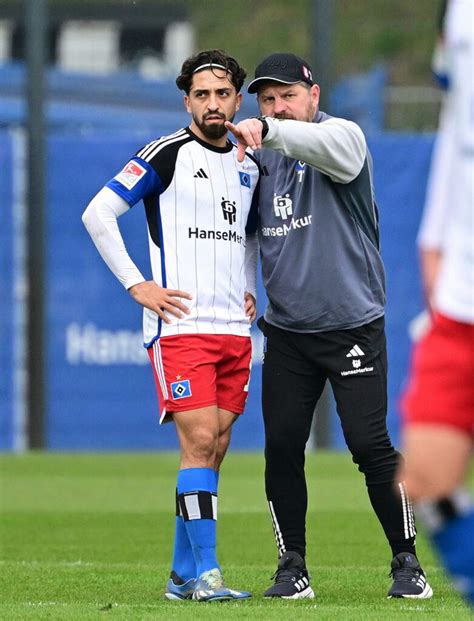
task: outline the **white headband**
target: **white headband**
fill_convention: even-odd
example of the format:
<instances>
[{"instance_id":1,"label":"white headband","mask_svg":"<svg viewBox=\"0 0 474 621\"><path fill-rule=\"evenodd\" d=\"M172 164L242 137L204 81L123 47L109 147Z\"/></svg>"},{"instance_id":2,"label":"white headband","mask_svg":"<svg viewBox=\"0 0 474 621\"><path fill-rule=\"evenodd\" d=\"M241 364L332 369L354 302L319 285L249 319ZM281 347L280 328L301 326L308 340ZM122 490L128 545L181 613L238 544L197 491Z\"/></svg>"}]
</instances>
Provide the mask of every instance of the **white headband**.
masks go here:
<instances>
[{"instance_id":1,"label":"white headband","mask_svg":"<svg viewBox=\"0 0 474 621\"><path fill-rule=\"evenodd\" d=\"M210 63L203 64L196 68L193 72L193 74L205 68L218 68L223 70L229 73L231 73L231 71L224 66L220 64L209 62Z\"/></svg>"}]
</instances>

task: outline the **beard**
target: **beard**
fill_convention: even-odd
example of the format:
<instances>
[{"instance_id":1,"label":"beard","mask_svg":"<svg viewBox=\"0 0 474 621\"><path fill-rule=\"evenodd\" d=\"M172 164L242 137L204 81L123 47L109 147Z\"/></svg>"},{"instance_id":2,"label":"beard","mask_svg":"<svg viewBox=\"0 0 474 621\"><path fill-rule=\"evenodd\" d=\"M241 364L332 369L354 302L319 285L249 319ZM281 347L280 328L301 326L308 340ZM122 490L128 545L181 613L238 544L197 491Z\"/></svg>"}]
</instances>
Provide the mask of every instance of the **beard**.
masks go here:
<instances>
[{"instance_id":1,"label":"beard","mask_svg":"<svg viewBox=\"0 0 474 621\"><path fill-rule=\"evenodd\" d=\"M229 119L227 119L225 115L220 113L209 113L204 115L202 119L200 119L195 115L193 115L193 119L195 123L205 137L211 140L217 140L221 138L227 133L227 129L223 123L227 120L233 121L235 114ZM222 123L216 123L214 122L211 124L206 123L206 119L210 116L217 116L222 119Z\"/></svg>"}]
</instances>

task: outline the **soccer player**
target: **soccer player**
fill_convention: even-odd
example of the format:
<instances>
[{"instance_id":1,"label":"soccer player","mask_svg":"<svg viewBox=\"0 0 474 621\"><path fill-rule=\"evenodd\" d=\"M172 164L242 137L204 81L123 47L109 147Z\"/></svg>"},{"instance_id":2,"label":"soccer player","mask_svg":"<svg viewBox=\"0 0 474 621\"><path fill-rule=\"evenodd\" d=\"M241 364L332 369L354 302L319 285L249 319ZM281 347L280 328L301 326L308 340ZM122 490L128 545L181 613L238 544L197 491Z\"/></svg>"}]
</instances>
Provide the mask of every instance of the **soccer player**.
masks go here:
<instances>
[{"instance_id":1,"label":"soccer player","mask_svg":"<svg viewBox=\"0 0 474 621\"><path fill-rule=\"evenodd\" d=\"M266 491L279 553L279 562L274 582L264 596L294 599L314 597L305 563L307 494L304 465L306 447L315 407L327 380L331 383L346 442L366 481L370 500L392 550L391 574L394 580L387 597L431 598L432 590L416 557L414 517L403 483L394 488L399 455L391 443L386 426L387 402L387 368L384 317L385 294L383 265L379 249L378 213L373 194L371 160L362 130L353 122L331 117L318 109L320 90L306 61L290 53L273 53L261 62L247 90L256 94L262 117L226 124L239 141L239 157L243 159L246 147L254 148L262 170L259 198L259 237L263 277L269 301L263 320L259 320L267 341L263 370L263 412L265 425Z\"/></svg>"},{"instance_id":2,"label":"soccer player","mask_svg":"<svg viewBox=\"0 0 474 621\"><path fill-rule=\"evenodd\" d=\"M467 600L474 605L474 503L463 485L471 462L474 434L474 103L474 0L456 0L448 3L443 38L446 78L449 88L444 104L431 167L427 197L418 240L419 244L423 280L431 321L429 329L414 348L409 382L403 400L405 465L400 475L405 481L410 495L417 503L417 513L423 520L433 543L444 565Z\"/></svg>"},{"instance_id":3,"label":"soccer player","mask_svg":"<svg viewBox=\"0 0 474 621\"><path fill-rule=\"evenodd\" d=\"M241 162L237 161L237 149L228 139L225 121L232 120L241 103L240 89L247 74L234 58L219 50L207 50L186 60L176 81L178 87L185 92L184 104L191 117L190 126L145 145L92 200L83 215L83 221L104 260L133 298L144 307L143 321L144 339L153 368L161 409L160 422L174 420L181 451L176 493L176 533L171 575L164 595L169 599L192 599L202 601L250 598L250 593L226 587L216 555L217 496L219 469L229 444L232 425L244 408L248 389L251 359L250 323L255 317L255 289L257 248L255 206L253 196L259 177L258 166L250 154ZM153 280L146 281L128 254L117 224L117 219L141 199L144 203L148 227L148 237Z\"/></svg>"}]
</instances>

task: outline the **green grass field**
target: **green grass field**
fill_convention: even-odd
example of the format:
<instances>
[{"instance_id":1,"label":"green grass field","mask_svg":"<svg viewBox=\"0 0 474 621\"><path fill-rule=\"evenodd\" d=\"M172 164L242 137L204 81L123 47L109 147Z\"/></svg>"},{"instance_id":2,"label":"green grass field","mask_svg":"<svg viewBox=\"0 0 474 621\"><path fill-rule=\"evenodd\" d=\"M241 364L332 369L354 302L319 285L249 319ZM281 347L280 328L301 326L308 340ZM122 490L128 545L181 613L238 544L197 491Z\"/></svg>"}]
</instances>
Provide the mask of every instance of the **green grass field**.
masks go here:
<instances>
[{"instance_id":1,"label":"green grass field","mask_svg":"<svg viewBox=\"0 0 474 621\"><path fill-rule=\"evenodd\" d=\"M10 620L41 619L75 620L90 619L212 619L248 619L387 620L405 618L460 621L471 618L468 609L452 589L421 534L417 548L436 595L430 600L388 600L390 551L371 511L362 478L346 454L322 452L308 457L307 465L310 500L308 519L308 564L317 599L290 602L262 599L276 565L276 550L263 490L263 456L229 452L221 474L218 530L219 556L228 584L253 591L253 600L237 603L167 602L162 595L170 567L174 520L174 492L178 457L174 454L31 454L22 456L0 455L1 501L0 619Z\"/></svg>"}]
</instances>

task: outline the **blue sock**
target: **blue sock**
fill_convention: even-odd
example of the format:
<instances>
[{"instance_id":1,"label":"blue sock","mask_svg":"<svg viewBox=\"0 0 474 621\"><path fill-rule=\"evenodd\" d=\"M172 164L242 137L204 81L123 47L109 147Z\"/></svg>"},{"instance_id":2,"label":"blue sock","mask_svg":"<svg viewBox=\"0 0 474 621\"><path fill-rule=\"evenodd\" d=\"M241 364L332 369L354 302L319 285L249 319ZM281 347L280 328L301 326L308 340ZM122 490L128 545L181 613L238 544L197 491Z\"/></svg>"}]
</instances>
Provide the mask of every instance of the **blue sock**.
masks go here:
<instances>
[{"instance_id":1,"label":"blue sock","mask_svg":"<svg viewBox=\"0 0 474 621\"><path fill-rule=\"evenodd\" d=\"M216 554L217 481L216 472L211 468L190 468L178 471L178 498L186 529L192 548L198 576L204 572L219 567Z\"/></svg>"},{"instance_id":2,"label":"blue sock","mask_svg":"<svg viewBox=\"0 0 474 621\"><path fill-rule=\"evenodd\" d=\"M459 488L448 497L435 501L423 501L417 504L417 514L423 522L444 567L452 579L455 586L470 604L474 606L474 506L467 492Z\"/></svg>"},{"instance_id":3,"label":"blue sock","mask_svg":"<svg viewBox=\"0 0 474 621\"><path fill-rule=\"evenodd\" d=\"M450 575L456 587L470 604L474 606L474 507L469 512L444 523L440 529L432 535L432 540L444 566Z\"/></svg>"},{"instance_id":4,"label":"blue sock","mask_svg":"<svg viewBox=\"0 0 474 621\"><path fill-rule=\"evenodd\" d=\"M176 491L176 514L175 531L174 546L172 566L172 570L185 582L197 576L195 563L192 548L186 529L183 518L180 514L178 501L177 490Z\"/></svg>"}]
</instances>

